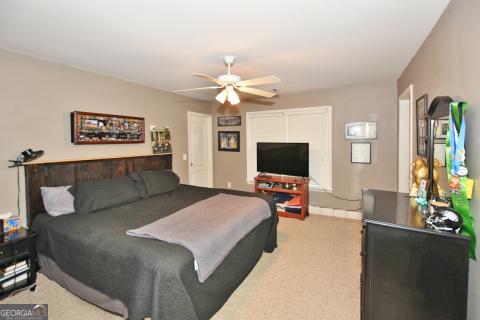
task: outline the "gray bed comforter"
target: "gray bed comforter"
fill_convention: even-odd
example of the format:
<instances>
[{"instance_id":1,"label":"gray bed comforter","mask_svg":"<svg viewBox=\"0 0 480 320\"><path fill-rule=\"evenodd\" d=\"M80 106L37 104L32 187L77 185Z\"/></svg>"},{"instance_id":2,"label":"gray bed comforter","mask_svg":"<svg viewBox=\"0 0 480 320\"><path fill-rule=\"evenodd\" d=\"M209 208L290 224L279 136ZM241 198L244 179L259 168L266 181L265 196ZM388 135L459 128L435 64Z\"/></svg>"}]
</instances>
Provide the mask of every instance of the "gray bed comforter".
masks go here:
<instances>
[{"instance_id":1,"label":"gray bed comforter","mask_svg":"<svg viewBox=\"0 0 480 320\"><path fill-rule=\"evenodd\" d=\"M253 268L264 251L271 252L276 248L276 226L278 222L275 205L270 197L259 194L220 189L213 189L181 185L178 189L172 192L91 214L74 214L52 217L45 214L37 216L31 228L38 233L37 248L38 252L54 260L63 271L85 284L123 302L129 308L129 319L141 319L148 316L154 319L208 319L218 310ZM193 267L193 257L191 252L182 246L161 241L153 241L149 239L126 236L126 230L138 228L219 193L223 193L262 198L269 202L272 216L258 225L241 240L237 244L209 278L204 283L200 283Z\"/></svg>"},{"instance_id":2,"label":"gray bed comforter","mask_svg":"<svg viewBox=\"0 0 480 320\"><path fill-rule=\"evenodd\" d=\"M191 251L195 260L199 280L202 284L212 273L240 240L262 221L271 216L270 208L267 201L253 197L245 197L221 193L214 196L198 202L164 218L159 219L145 226L127 231L127 235L155 239L182 245Z\"/></svg>"}]
</instances>

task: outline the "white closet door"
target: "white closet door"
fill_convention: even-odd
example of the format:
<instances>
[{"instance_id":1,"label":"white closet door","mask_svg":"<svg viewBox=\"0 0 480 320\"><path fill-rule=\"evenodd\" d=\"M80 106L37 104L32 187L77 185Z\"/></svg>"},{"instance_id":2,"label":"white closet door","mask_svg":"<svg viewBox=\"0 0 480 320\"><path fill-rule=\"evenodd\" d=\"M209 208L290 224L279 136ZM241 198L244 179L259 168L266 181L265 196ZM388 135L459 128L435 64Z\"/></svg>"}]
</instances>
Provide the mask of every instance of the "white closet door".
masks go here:
<instances>
[{"instance_id":1,"label":"white closet door","mask_svg":"<svg viewBox=\"0 0 480 320\"><path fill-rule=\"evenodd\" d=\"M310 186L315 189L325 189L332 190L331 171L331 129L330 110L327 108L315 110L308 110L296 112L297 111L286 112L286 122L287 142L304 142L309 143L309 166L310 176L313 178L310 183Z\"/></svg>"},{"instance_id":2,"label":"white closet door","mask_svg":"<svg viewBox=\"0 0 480 320\"><path fill-rule=\"evenodd\" d=\"M258 174L256 162L257 156L256 152L257 142L281 142L285 141L285 121L284 114L280 112L276 112L274 113L264 113L260 115L247 115L248 118L247 123L247 166L247 177L249 182L253 181L253 178Z\"/></svg>"}]
</instances>

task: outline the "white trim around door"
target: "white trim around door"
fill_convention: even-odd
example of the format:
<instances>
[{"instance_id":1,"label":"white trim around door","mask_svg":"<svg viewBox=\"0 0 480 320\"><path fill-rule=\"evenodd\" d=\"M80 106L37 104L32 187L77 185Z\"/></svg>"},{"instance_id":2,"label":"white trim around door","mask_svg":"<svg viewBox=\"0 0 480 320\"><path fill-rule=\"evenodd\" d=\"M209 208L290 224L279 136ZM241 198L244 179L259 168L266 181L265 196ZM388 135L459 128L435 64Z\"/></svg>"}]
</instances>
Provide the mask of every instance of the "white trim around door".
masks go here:
<instances>
[{"instance_id":1,"label":"white trim around door","mask_svg":"<svg viewBox=\"0 0 480 320\"><path fill-rule=\"evenodd\" d=\"M188 162L189 184L206 187L213 187L213 147L212 124L212 115L188 111Z\"/></svg>"},{"instance_id":2,"label":"white trim around door","mask_svg":"<svg viewBox=\"0 0 480 320\"><path fill-rule=\"evenodd\" d=\"M415 137L414 132L415 110L413 92L413 85L411 85L399 96L398 103L398 134L397 132L398 141L397 145L398 149L398 184L397 188L398 192L408 193L412 182L411 173L411 163L413 160L413 150L414 146L413 139Z\"/></svg>"}]
</instances>

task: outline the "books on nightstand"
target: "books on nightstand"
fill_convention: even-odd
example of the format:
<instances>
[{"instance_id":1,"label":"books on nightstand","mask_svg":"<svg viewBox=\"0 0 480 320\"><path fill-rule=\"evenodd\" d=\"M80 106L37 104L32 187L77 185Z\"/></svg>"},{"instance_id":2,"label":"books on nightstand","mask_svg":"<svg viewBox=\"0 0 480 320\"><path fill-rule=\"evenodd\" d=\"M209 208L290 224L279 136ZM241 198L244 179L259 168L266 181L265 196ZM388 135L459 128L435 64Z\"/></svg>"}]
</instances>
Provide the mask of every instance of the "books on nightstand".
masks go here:
<instances>
[{"instance_id":1,"label":"books on nightstand","mask_svg":"<svg viewBox=\"0 0 480 320\"><path fill-rule=\"evenodd\" d=\"M7 279L17 274L19 274L29 269L29 265L28 265L26 260L24 260L6 267L2 268L0 268L0 281L6 280ZM4 282L3 284L2 282L2 288L3 286Z\"/></svg>"},{"instance_id":2,"label":"books on nightstand","mask_svg":"<svg viewBox=\"0 0 480 320\"><path fill-rule=\"evenodd\" d=\"M27 273L23 273L0 284L1 288L4 289L8 289L13 286L23 284L23 281L27 280L28 276L28 274Z\"/></svg>"}]
</instances>

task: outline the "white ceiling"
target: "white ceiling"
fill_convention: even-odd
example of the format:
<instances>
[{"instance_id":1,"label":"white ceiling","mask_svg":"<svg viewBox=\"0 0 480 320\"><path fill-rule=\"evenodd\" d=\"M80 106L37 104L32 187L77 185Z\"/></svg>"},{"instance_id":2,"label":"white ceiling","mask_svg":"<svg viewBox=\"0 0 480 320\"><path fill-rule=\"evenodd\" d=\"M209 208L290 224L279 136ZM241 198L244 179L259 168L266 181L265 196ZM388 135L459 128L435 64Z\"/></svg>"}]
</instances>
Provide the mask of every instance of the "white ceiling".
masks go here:
<instances>
[{"instance_id":1,"label":"white ceiling","mask_svg":"<svg viewBox=\"0 0 480 320\"><path fill-rule=\"evenodd\" d=\"M191 72L204 73L216 76L225 73L222 57L225 53L237 56L237 62L232 71L244 79L268 75L278 75L284 82L267 88L277 88L281 94L361 83L396 80L430 31L450 0L301 0L277 1L173 0L164 1L132 0L98 0L94 1L76 0L1 0L0 5L0 47L161 89L169 90L211 85L192 76ZM214 95L203 92L188 95L205 99Z\"/></svg>"}]
</instances>

